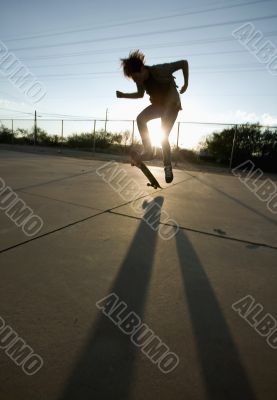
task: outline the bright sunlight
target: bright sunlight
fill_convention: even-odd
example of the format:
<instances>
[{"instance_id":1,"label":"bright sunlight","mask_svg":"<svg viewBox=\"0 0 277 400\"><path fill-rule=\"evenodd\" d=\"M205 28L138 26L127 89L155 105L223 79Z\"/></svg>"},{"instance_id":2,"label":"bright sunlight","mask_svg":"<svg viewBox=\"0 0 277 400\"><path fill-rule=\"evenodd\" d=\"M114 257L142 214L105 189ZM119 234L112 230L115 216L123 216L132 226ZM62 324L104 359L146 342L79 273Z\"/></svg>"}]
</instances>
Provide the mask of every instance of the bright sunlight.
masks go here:
<instances>
[{"instance_id":1,"label":"bright sunlight","mask_svg":"<svg viewBox=\"0 0 277 400\"><path fill-rule=\"evenodd\" d=\"M161 147L161 143L163 135L161 124L161 120L160 119L157 119L149 121L147 125L149 130L149 133L152 145L156 147Z\"/></svg>"}]
</instances>

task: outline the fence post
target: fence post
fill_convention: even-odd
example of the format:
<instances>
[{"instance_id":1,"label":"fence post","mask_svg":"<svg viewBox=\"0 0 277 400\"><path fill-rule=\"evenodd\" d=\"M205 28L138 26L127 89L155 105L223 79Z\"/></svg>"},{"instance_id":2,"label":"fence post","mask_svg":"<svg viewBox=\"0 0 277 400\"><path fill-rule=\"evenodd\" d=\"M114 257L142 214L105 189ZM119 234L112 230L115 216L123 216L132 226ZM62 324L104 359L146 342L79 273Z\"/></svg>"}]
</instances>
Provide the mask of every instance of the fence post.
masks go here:
<instances>
[{"instance_id":1,"label":"fence post","mask_svg":"<svg viewBox=\"0 0 277 400\"><path fill-rule=\"evenodd\" d=\"M177 135L177 143L176 147L177 145L177 150L179 150L179 141L180 127L180 122L178 122Z\"/></svg>"},{"instance_id":2,"label":"fence post","mask_svg":"<svg viewBox=\"0 0 277 400\"><path fill-rule=\"evenodd\" d=\"M63 138L64 128L64 122L62 119L61 123L62 121L61 132L61 153L63 150L63 144L64 136Z\"/></svg>"},{"instance_id":3,"label":"fence post","mask_svg":"<svg viewBox=\"0 0 277 400\"><path fill-rule=\"evenodd\" d=\"M133 146L134 138L134 134L135 124L135 120L133 120L132 123L132 133L131 146Z\"/></svg>"},{"instance_id":4,"label":"fence post","mask_svg":"<svg viewBox=\"0 0 277 400\"><path fill-rule=\"evenodd\" d=\"M94 120L93 136L93 152L96 152L96 120Z\"/></svg>"},{"instance_id":5,"label":"fence post","mask_svg":"<svg viewBox=\"0 0 277 400\"><path fill-rule=\"evenodd\" d=\"M177 130L177 136L176 151L175 166L175 168L178 164L179 147L179 142L180 126L180 122L178 122L177 127L178 127Z\"/></svg>"},{"instance_id":6,"label":"fence post","mask_svg":"<svg viewBox=\"0 0 277 400\"><path fill-rule=\"evenodd\" d=\"M107 129L108 115L108 109L106 109L105 125L105 136L107 133Z\"/></svg>"},{"instance_id":7,"label":"fence post","mask_svg":"<svg viewBox=\"0 0 277 400\"><path fill-rule=\"evenodd\" d=\"M36 145L37 139L37 113L35 109L35 113L34 126L34 145Z\"/></svg>"},{"instance_id":8,"label":"fence post","mask_svg":"<svg viewBox=\"0 0 277 400\"><path fill-rule=\"evenodd\" d=\"M233 162L234 150L236 142L237 130L237 125L236 123L235 128L233 139L231 154L230 158L229 171L230 173L231 171Z\"/></svg>"},{"instance_id":9,"label":"fence post","mask_svg":"<svg viewBox=\"0 0 277 400\"><path fill-rule=\"evenodd\" d=\"M14 144L14 131L13 118L12 121L12 144Z\"/></svg>"}]
</instances>

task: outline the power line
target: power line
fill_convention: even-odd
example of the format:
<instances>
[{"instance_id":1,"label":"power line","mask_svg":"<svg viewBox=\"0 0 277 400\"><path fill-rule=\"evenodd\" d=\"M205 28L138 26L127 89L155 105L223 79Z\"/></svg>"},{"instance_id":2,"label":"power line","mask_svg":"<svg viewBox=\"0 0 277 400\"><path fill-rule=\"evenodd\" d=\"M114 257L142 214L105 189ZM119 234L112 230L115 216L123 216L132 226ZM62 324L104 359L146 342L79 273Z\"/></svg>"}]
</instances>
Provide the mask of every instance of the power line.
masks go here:
<instances>
[{"instance_id":1,"label":"power line","mask_svg":"<svg viewBox=\"0 0 277 400\"><path fill-rule=\"evenodd\" d=\"M52 64L44 65L46 64L33 66L28 66L33 69L40 68L45 68L71 66L86 65L90 65L92 66L96 64L102 64L111 63L115 61L115 60L110 59L112 60L100 61L80 62L74 63ZM219 55L238 54L236 53L243 54L241 53L246 54L245 50L232 50L228 51L221 51L209 52L199 53L189 54L185 54L185 58L203 56ZM158 57L151 57L151 59L175 59L184 58L184 54L180 55L174 55Z\"/></svg>"},{"instance_id":2,"label":"power line","mask_svg":"<svg viewBox=\"0 0 277 400\"><path fill-rule=\"evenodd\" d=\"M119 75L119 72L109 71L103 72L81 73L51 74L47 74L38 76L37 78L50 79L58 80L75 79L85 79L83 80L92 79L98 79L105 73L105 79L110 78L114 78L115 75ZM226 68L219 66L199 68L194 68L190 72L190 76L200 73L222 73L245 72L258 72L267 71L264 66L260 67L247 68L243 66L238 65L234 68ZM0 78L1 81L5 80L4 78Z\"/></svg>"},{"instance_id":3,"label":"power line","mask_svg":"<svg viewBox=\"0 0 277 400\"><path fill-rule=\"evenodd\" d=\"M192 15L228 9L233 8L242 7L255 4L263 3L267 1L274 1L272 0L257 0L251 1L245 3L225 5L220 7L209 8L202 10L195 11L183 12L174 13L170 15L166 15L158 17L144 18L121 22L91 27L86 28L72 29L56 32L36 34L36 35L23 36L4 40L5 42L9 42L25 40L42 38L49 37L55 37L67 34L94 31L99 29L103 29L136 24L148 22L159 21L188 15Z\"/></svg>"},{"instance_id":4,"label":"power line","mask_svg":"<svg viewBox=\"0 0 277 400\"><path fill-rule=\"evenodd\" d=\"M39 114L40 118L42 115L49 116L58 116L62 118L63 117L68 117L81 118L85 118L96 119L100 120L100 119L95 117L89 116L91 117L85 116L76 115L68 114L63 114L51 113L39 112L40 116ZM24 112L22 111L9 108L1 108L0 106L0 110L2 110L10 112L14 112L26 115L32 115L33 117L34 113L32 112ZM2 116L0 117L3 119L4 119Z\"/></svg>"},{"instance_id":5,"label":"power line","mask_svg":"<svg viewBox=\"0 0 277 400\"><path fill-rule=\"evenodd\" d=\"M128 34L128 38L140 37L144 36L145 37L149 36L156 35L181 32L191 30L211 28L222 26L231 25L249 22L250 18L239 20L234 20L216 23L205 24L187 27L162 30L147 32L143 32L132 34ZM101 38L90 39L60 43L50 44L48 45L32 46L9 49L12 51L17 51L32 50L37 49L58 47L65 46L82 44L107 41L112 41L122 39L126 39L126 34L122 35L112 36ZM267 16L251 18L251 22L256 21L268 20L277 18L277 14Z\"/></svg>"},{"instance_id":6,"label":"power line","mask_svg":"<svg viewBox=\"0 0 277 400\"><path fill-rule=\"evenodd\" d=\"M33 115L33 113L23 112L23 111L7 108L1 108L0 106L0 110L10 111L24 114L29 115Z\"/></svg>"},{"instance_id":7,"label":"power line","mask_svg":"<svg viewBox=\"0 0 277 400\"><path fill-rule=\"evenodd\" d=\"M54 31L52 30L47 30L41 33L43 36L44 34L46 35L50 34L57 35L61 33L70 31L73 29L71 28L66 29L68 30L60 31L60 30L52 32ZM2 40L9 41L16 40L20 40L21 37L15 37L9 38L9 37L5 39L2 38ZM88 29L92 27L90 25L88 28L84 28L82 24L80 27L81 28L75 28L77 27L73 28L77 30L80 29ZM34 33L30 33L29 36L25 36L24 39L26 39L30 38L35 35ZM207 4L211 6L218 4L220 2L218 1L214 2ZM185 10L188 9L192 9L190 8L192 7L186 7ZM122 20L115 20L117 21L121 23L122 23ZM100 26L97 27L99 28L104 27L104 25ZM194 6L192 8L197 8L198 7ZM234 1L232 0L225 0L228 1ZM264 0L266 1L268 0Z\"/></svg>"},{"instance_id":8,"label":"power line","mask_svg":"<svg viewBox=\"0 0 277 400\"><path fill-rule=\"evenodd\" d=\"M169 48L184 46L197 45L201 45L213 43L218 43L230 41L234 41L234 39L231 35L226 37L220 37L204 39L196 39L188 41L174 42L160 43L148 45L147 44L134 46L138 48L149 49L155 49L164 48L171 47ZM129 51L130 47L117 48L113 47L114 48L76 52L72 52L61 54L62 53L43 56L29 57L25 57L20 61L31 60L56 59L60 58L80 56L91 55L99 55L123 52L125 51ZM264 33L264 38L272 37L277 35L277 30L272 31Z\"/></svg>"},{"instance_id":9,"label":"power line","mask_svg":"<svg viewBox=\"0 0 277 400\"><path fill-rule=\"evenodd\" d=\"M83 118L88 118L93 120L95 119L100 120L100 118L98 118L91 116L87 117L89 116L80 116L78 115L64 114L50 113L40 112L40 114L48 116L58 116L62 118L65 117Z\"/></svg>"},{"instance_id":10,"label":"power line","mask_svg":"<svg viewBox=\"0 0 277 400\"><path fill-rule=\"evenodd\" d=\"M121 73L121 71L93 71L95 72L91 72L63 73L45 74L35 76L38 78L67 77L83 76L108 75L122 74ZM227 63L229 64L215 65L208 65L203 67L203 66L200 67L194 66L190 68L191 72L195 71L204 70L204 71L208 70L223 69L228 68L226 69L239 68L245 68L250 69L257 68L257 67L256 63L249 63L233 64ZM15 75L16 78L24 77L24 75ZM264 67L261 68L264 69ZM4 79L6 78L1 78Z\"/></svg>"}]
</instances>

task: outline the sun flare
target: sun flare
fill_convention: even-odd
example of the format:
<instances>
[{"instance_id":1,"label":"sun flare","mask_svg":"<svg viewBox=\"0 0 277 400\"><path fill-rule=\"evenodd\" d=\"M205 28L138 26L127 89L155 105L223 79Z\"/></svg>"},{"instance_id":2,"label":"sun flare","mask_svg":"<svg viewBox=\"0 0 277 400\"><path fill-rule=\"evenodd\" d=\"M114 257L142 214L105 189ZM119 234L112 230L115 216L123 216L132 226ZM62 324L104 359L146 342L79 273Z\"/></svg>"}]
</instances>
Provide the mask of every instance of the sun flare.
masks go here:
<instances>
[{"instance_id":1,"label":"sun flare","mask_svg":"<svg viewBox=\"0 0 277 400\"><path fill-rule=\"evenodd\" d=\"M148 128L151 142L153 146L161 148L161 145L163 135L163 133L161 125L161 121L160 119L156 119L148 122Z\"/></svg>"}]
</instances>

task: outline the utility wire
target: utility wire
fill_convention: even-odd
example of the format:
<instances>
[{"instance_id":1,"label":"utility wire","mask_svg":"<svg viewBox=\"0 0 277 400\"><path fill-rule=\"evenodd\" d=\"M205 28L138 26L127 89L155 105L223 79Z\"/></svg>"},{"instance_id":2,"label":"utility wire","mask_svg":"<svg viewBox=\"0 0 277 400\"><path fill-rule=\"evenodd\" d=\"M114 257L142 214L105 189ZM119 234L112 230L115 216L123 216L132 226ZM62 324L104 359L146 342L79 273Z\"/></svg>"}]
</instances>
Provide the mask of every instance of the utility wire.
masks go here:
<instances>
[{"instance_id":1,"label":"utility wire","mask_svg":"<svg viewBox=\"0 0 277 400\"><path fill-rule=\"evenodd\" d=\"M132 47L147 49L154 49L165 48L170 47L170 48L183 46L198 45L203 45L212 43L231 42L235 41L234 37L230 36L225 37L221 37L200 39L196 39L188 41L174 42L160 43L148 45L146 44L137 45ZM119 48L114 47L106 49L85 51L77 52L72 52L61 54L62 53L44 56L28 57L24 57L24 59L21 59L22 62L30 60L55 59L59 58L81 56L90 55L94 56L99 55L123 52L130 50L130 45L129 47ZM266 32L264 34L264 38L272 37L277 35L277 30Z\"/></svg>"},{"instance_id":2,"label":"utility wire","mask_svg":"<svg viewBox=\"0 0 277 400\"><path fill-rule=\"evenodd\" d=\"M215 27L246 23L250 21L259 21L275 19L277 18L277 14L267 16L251 18L251 17L245 19L237 20L232 20L223 22L206 24L198 25L187 27L170 29L136 33L132 34L128 33L127 38L142 37L147 37L149 36L165 34L181 32L192 30L196 30L210 28L215 28ZM123 39L126 39L126 34L115 36L115 35L102 38L89 39L83 40L66 42L62 43L58 43L46 45L32 46L22 47L10 49L10 51L19 51L40 49L44 48L49 48L73 45L85 44L99 42L111 41Z\"/></svg>"},{"instance_id":3,"label":"utility wire","mask_svg":"<svg viewBox=\"0 0 277 400\"><path fill-rule=\"evenodd\" d=\"M207 8L203 10L184 12L180 12L162 16L158 17L146 18L136 19L122 22L107 24L91 27L75 29L70 29L62 31L48 33L34 34L33 35L17 37L4 40L5 42L9 42L26 40L42 38L49 37L56 37L62 35L76 33L94 31L100 29L104 29L124 26L138 24L148 22L160 21L183 16L200 14L209 12L241 7L262 3L274 0L256 0L254 1L250 1L245 3L225 5L220 7Z\"/></svg>"},{"instance_id":4,"label":"utility wire","mask_svg":"<svg viewBox=\"0 0 277 400\"><path fill-rule=\"evenodd\" d=\"M114 58L109 60L101 61L80 62L74 63L52 64L47 64L32 66L34 65L28 66L32 69L42 68L61 67L75 66L82 65L88 65L92 66L96 64L105 64L109 63L110 64L114 62ZM223 51L209 52L189 54L185 54L185 58L203 56L221 55L242 54L248 54L243 50L234 50L232 51ZM170 60L175 59L184 58L184 54L174 55L152 57L150 58L154 60L157 59L165 59Z\"/></svg>"}]
</instances>

